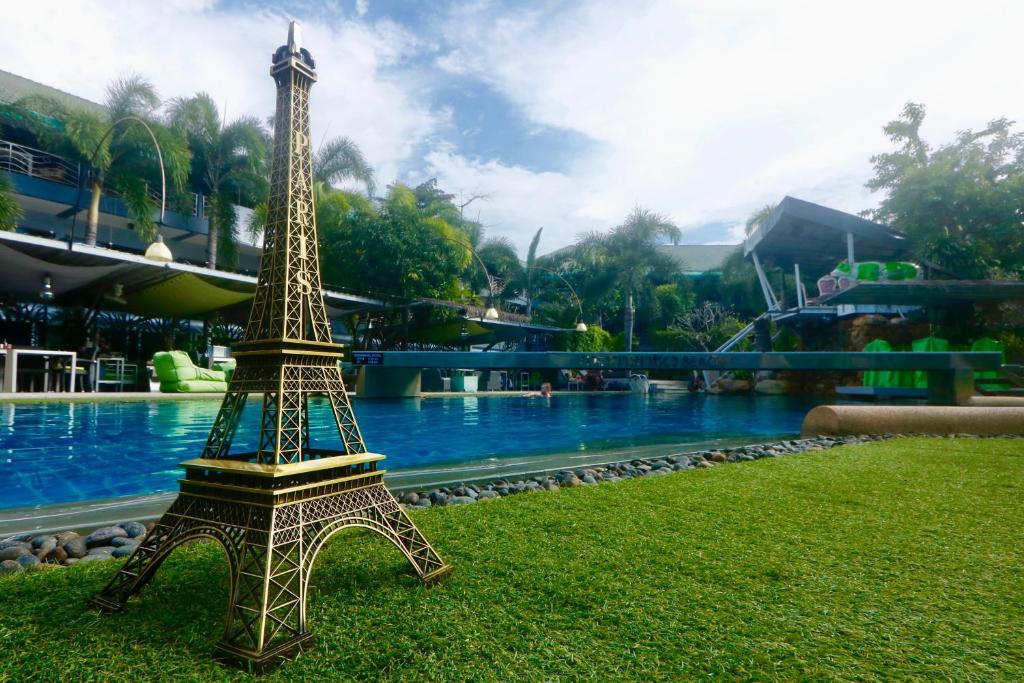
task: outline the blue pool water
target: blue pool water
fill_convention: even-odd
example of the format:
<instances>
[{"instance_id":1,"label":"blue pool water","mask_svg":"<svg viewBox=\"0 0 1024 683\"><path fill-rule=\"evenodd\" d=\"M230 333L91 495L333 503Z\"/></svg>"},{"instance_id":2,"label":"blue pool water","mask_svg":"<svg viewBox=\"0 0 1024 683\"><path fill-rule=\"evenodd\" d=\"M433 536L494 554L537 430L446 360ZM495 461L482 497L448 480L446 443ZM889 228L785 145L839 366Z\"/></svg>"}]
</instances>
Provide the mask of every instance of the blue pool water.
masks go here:
<instances>
[{"instance_id":1,"label":"blue pool water","mask_svg":"<svg viewBox=\"0 0 1024 683\"><path fill-rule=\"evenodd\" d=\"M355 409L368 449L386 455L385 467L389 470L503 457L600 450L652 443L678 443L737 436L756 438L795 433L810 405L807 400L780 396L711 396L671 393L643 396L625 393L620 395L558 395L548 399L537 397L457 397L355 402ZM201 400L143 402L0 404L0 509L176 490L181 471L176 464L199 456L220 402ZM337 449L341 445L324 400L311 401L313 445ZM233 451L254 450L259 404L255 400L243 417Z\"/></svg>"}]
</instances>

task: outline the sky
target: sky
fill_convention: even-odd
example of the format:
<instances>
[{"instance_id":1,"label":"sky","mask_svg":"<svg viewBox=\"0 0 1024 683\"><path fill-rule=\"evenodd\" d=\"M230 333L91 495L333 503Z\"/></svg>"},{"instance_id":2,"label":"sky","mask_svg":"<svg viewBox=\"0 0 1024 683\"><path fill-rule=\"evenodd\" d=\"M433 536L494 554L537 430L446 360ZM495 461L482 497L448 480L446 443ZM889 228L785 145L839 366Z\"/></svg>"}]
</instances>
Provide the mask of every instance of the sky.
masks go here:
<instances>
[{"instance_id":1,"label":"sky","mask_svg":"<svg viewBox=\"0 0 1024 683\"><path fill-rule=\"evenodd\" d=\"M488 237L507 237L523 252L538 227L544 227L541 254L572 243L581 232L610 229L638 205L665 214L683 230L683 243L736 243L749 214L788 195L854 212L873 207L881 198L863 187L872 174L870 156L892 148L881 129L909 101L922 102L929 112L922 132L935 145L997 117L1019 118L1024 107L1018 28L1024 24L1024 3L991 0L765 1L614 0L594 2L450 0L362 0L257 2L248 0L37 0L6 3L0 30L0 68L99 102L112 78L131 71L147 77L165 99L207 90L227 117L273 114L274 88L268 73L271 53L286 40L288 19L301 21L303 42L316 59L319 78L311 97L314 144L342 134L356 141L373 165L379 188L397 180L412 185L433 178L459 202L480 194L465 214L484 223Z\"/></svg>"}]
</instances>

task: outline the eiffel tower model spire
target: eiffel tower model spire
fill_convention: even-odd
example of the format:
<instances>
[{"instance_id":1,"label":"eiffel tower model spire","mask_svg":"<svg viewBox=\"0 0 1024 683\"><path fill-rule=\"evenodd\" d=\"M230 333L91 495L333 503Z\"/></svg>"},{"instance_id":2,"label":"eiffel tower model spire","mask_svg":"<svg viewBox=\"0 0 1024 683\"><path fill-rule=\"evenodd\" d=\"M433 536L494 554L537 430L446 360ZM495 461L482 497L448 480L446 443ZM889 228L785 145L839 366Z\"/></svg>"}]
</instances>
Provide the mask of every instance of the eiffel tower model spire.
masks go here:
<instances>
[{"instance_id":1,"label":"eiffel tower model spire","mask_svg":"<svg viewBox=\"0 0 1024 683\"><path fill-rule=\"evenodd\" d=\"M91 602L105 611L121 611L129 597L143 588L166 557L179 545L204 536L222 543L230 563L232 585L226 630L216 649L222 658L262 669L309 643L311 636L306 623L306 591L316 555L332 534L355 525L379 532L398 547L424 581L434 581L451 572L385 487L378 464L385 456L367 452L339 371L341 348L332 341L321 290L315 218L308 104L310 87L316 81L315 61L300 43L297 23L290 23L288 42L273 53L271 72L277 91L270 198L256 293L243 340L233 347L238 363L200 458L181 463L185 470L178 497L106 587ZM343 449L318 448L310 439L309 394L325 395ZM235 453L233 442L251 393L260 396L257 450Z\"/></svg>"}]
</instances>

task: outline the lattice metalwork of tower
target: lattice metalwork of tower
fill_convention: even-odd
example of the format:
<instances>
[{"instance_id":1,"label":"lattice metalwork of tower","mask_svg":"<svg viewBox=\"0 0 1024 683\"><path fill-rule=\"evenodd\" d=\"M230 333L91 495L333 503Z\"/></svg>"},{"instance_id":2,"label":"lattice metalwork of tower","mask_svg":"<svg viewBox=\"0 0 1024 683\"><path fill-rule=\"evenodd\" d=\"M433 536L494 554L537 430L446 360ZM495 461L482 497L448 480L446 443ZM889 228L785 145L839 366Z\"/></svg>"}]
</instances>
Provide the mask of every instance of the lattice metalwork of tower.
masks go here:
<instances>
[{"instance_id":1,"label":"lattice metalwork of tower","mask_svg":"<svg viewBox=\"0 0 1024 683\"><path fill-rule=\"evenodd\" d=\"M256 294L243 340L233 348L238 363L200 458L182 463L186 473L175 501L110 582L91 602L107 612L123 609L128 598L144 586L170 552L183 543L203 536L221 542L229 559L232 585L226 630L216 649L222 658L260 669L294 653L312 639L306 623L306 598L312 566L321 547L336 532L353 525L377 531L397 546L423 580L433 582L451 571L386 488L378 464L385 456L366 451L339 369L340 347L333 343L321 291L315 221L308 104L310 87L316 80L314 59L299 43L297 24L290 24L288 43L274 52L271 71L277 90L270 201ZM342 449L317 448L310 440L309 395L323 395L339 433ZM238 453L231 448L250 394L262 397L256 451Z\"/></svg>"}]
</instances>

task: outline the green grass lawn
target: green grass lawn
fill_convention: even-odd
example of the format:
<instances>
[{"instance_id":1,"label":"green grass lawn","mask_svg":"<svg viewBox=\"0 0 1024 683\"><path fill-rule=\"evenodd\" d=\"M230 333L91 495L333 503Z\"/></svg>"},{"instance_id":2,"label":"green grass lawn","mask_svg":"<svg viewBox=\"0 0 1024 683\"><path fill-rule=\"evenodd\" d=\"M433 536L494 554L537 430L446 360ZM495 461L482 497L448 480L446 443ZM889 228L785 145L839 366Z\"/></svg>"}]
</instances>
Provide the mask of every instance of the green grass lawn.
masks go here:
<instances>
[{"instance_id":1,"label":"green grass lawn","mask_svg":"<svg viewBox=\"0 0 1024 683\"><path fill-rule=\"evenodd\" d=\"M433 590L420 587L397 551L381 538L354 529L339 535L319 559L308 606L317 647L266 676L264 680L681 680L705 677L764 680L833 679L1024 680L1024 441L904 439L619 483L525 495L469 506L429 509L414 518L457 573ZM177 552L123 614L106 616L82 608L86 599L103 585L117 565L102 563L23 574L0 580L0 680L245 680L249 676L213 663L210 654L222 628L227 578L226 563L217 545L198 544Z\"/></svg>"}]
</instances>

